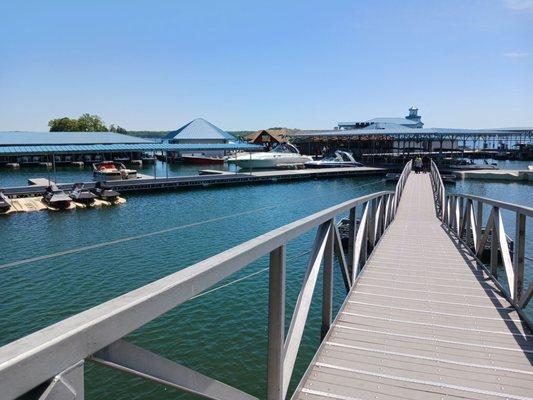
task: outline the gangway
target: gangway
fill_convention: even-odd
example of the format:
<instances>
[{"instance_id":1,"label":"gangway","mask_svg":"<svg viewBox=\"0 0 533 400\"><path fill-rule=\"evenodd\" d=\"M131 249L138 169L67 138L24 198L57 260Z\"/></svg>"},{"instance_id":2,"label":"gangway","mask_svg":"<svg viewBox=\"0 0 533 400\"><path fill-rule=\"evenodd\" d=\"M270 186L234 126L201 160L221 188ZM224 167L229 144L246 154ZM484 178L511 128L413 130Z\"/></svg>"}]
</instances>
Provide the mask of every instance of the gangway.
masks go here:
<instances>
[{"instance_id":1,"label":"gangway","mask_svg":"<svg viewBox=\"0 0 533 400\"><path fill-rule=\"evenodd\" d=\"M191 266L15 341L0 348L0 395L2 399L15 399L23 394L41 400L84 399L84 363L88 360L210 399L256 399L251 395L124 340L125 336L204 291L263 256L269 256L268 355L264 398L279 400L286 398L318 277L322 273L322 339L320 347L292 396L293 399L466 399L528 399L533 397L533 338L530 319L524 310L532 296L533 285L524 286L526 219L533 217L533 209L470 195L446 195L437 167L432 163L431 174L413 174L410 161L405 167L394 191L382 191L344 202L267 233ZM285 326L286 245L309 231L316 232L303 282L287 332ZM333 269L339 265L347 295L337 315L333 321ZM514 212L516 223L513 251L508 250L502 210ZM344 248L336 221L347 214L349 218L348 246ZM491 264L485 267L478 256L490 240ZM507 279L498 282L499 272Z\"/></svg>"}]
</instances>

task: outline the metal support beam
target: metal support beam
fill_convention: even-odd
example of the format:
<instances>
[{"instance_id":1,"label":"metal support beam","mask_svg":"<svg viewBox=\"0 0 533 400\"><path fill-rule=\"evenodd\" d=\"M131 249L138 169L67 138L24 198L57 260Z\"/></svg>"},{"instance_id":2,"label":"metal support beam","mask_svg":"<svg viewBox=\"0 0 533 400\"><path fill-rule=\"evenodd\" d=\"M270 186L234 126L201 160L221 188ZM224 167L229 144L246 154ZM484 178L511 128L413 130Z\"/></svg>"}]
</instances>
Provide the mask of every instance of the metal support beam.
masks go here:
<instances>
[{"instance_id":1,"label":"metal support beam","mask_svg":"<svg viewBox=\"0 0 533 400\"><path fill-rule=\"evenodd\" d=\"M481 240L483 223L483 204L481 201L477 201L476 218L476 227L475 227L478 240L478 242ZM477 250L477 243L475 249Z\"/></svg>"},{"instance_id":2,"label":"metal support beam","mask_svg":"<svg viewBox=\"0 0 533 400\"><path fill-rule=\"evenodd\" d=\"M342 244L340 233L336 224L333 224L334 242L334 252L337 258L339 264L345 287L347 294L350 290L351 286L351 278L350 269L346 260Z\"/></svg>"},{"instance_id":3,"label":"metal support beam","mask_svg":"<svg viewBox=\"0 0 533 400\"><path fill-rule=\"evenodd\" d=\"M495 278L498 276L498 231L497 222L499 218L499 208L494 207L492 213L493 224L491 242L490 261L491 272Z\"/></svg>"},{"instance_id":4,"label":"metal support beam","mask_svg":"<svg viewBox=\"0 0 533 400\"><path fill-rule=\"evenodd\" d=\"M354 250L354 254L352 276L351 281L355 283L355 279L359 273L360 267L361 264L366 262L367 254L367 230L369 207L369 203L366 203L357 232L355 239Z\"/></svg>"},{"instance_id":5,"label":"metal support beam","mask_svg":"<svg viewBox=\"0 0 533 400\"><path fill-rule=\"evenodd\" d=\"M514 301L520 301L524 284L525 253L526 216L524 214L516 213L516 220L515 227L516 225L514 245L513 266L515 276L514 277L514 290L511 294Z\"/></svg>"},{"instance_id":6,"label":"metal support beam","mask_svg":"<svg viewBox=\"0 0 533 400\"><path fill-rule=\"evenodd\" d=\"M182 390L208 399L219 400L255 400L258 399L233 387L199 373L163 357L121 339L94 354L91 359L99 363L164 385Z\"/></svg>"},{"instance_id":7,"label":"metal support beam","mask_svg":"<svg viewBox=\"0 0 533 400\"><path fill-rule=\"evenodd\" d=\"M525 308L528 304L533 295L533 281L531 281L526 292L523 293L518 304L521 309Z\"/></svg>"},{"instance_id":8,"label":"metal support beam","mask_svg":"<svg viewBox=\"0 0 533 400\"><path fill-rule=\"evenodd\" d=\"M513 295L515 292L515 275L511 258L509 248L507 241L500 209L498 208L496 209L494 218L495 224L495 231L497 231L498 245L503 265L505 270L509 288L509 292L510 296L514 299Z\"/></svg>"},{"instance_id":9,"label":"metal support beam","mask_svg":"<svg viewBox=\"0 0 533 400\"><path fill-rule=\"evenodd\" d=\"M356 219L357 207L350 208L349 217L349 229L348 252L348 269L351 277L351 275L354 267L353 263L354 255L354 251L355 235L357 231L357 221Z\"/></svg>"},{"instance_id":10,"label":"metal support beam","mask_svg":"<svg viewBox=\"0 0 533 400\"><path fill-rule=\"evenodd\" d=\"M285 336L285 286L286 272L286 247L284 244L270 253L269 286L268 331L268 355L267 378L267 400L283 400L283 363Z\"/></svg>"},{"instance_id":11,"label":"metal support beam","mask_svg":"<svg viewBox=\"0 0 533 400\"><path fill-rule=\"evenodd\" d=\"M331 229L331 223L328 221L319 226L314 243L303 284L296 303L285 343L284 352L283 375L283 398L286 395L294 367L294 365L303 333L319 271L326 248L328 236Z\"/></svg>"},{"instance_id":12,"label":"metal support beam","mask_svg":"<svg viewBox=\"0 0 533 400\"><path fill-rule=\"evenodd\" d=\"M330 328L332 319L333 288L333 268L334 244L335 236L334 228L336 228L334 219L330 221L331 226L327 238L324 256L323 281L323 291L322 314L321 336L321 340L323 340Z\"/></svg>"},{"instance_id":13,"label":"metal support beam","mask_svg":"<svg viewBox=\"0 0 533 400\"><path fill-rule=\"evenodd\" d=\"M84 361L82 360L54 377L48 386L39 398L39 400L84 400Z\"/></svg>"}]
</instances>

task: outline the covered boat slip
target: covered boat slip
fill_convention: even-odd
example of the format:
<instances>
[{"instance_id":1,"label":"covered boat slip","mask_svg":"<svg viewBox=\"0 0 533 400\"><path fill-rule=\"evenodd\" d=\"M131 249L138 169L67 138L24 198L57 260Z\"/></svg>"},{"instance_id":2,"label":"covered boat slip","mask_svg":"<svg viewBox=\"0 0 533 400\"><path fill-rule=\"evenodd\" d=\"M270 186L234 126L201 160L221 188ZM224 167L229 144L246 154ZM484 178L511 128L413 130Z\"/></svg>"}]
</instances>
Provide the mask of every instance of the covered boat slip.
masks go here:
<instances>
[{"instance_id":1,"label":"covered boat slip","mask_svg":"<svg viewBox=\"0 0 533 400\"><path fill-rule=\"evenodd\" d=\"M292 399L466 399L533 399L533 336L522 323L517 313L482 269L477 267L474 259L457 240L452 239L436 216L430 174L411 174L408 178L396 216L369 259L358 280L353 286L337 317L295 393Z\"/></svg>"}]
</instances>

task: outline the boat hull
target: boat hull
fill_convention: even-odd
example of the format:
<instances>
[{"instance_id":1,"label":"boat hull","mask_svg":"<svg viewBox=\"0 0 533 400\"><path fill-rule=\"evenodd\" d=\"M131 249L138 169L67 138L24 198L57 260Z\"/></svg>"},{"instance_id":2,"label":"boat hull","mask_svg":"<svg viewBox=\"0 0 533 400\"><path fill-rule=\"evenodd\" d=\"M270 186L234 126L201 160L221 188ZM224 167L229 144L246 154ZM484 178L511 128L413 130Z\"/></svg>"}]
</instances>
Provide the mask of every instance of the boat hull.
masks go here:
<instances>
[{"instance_id":1,"label":"boat hull","mask_svg":"<svg viewBox=\"0 0 533 400\"><path fill-rule=\"evenodd\" d=\"M185 163L196 164L205 164L220 165L224 163L224 159L220 158L210 157L188 156L183 156L182 158Z\"/></svg>"},{"instance_id":2,"label":"boat hull","mask_svg":"<svg viewBox=\"0 0 533 400\"><path fill-rule=\"evenodd\" d=\"M302 166L309 162L310 157L285 157L281 156L279 157L267 158L263 159L251 158L253 159L240 158L230 161L241 168L248 169L262 169L277 168L283 166Z\"/></svg>"},{"instance_id":3,"label":"boat hull","mask_svg":"<svg viewBox=\"0 0 533 400\"><path fill-rule=\"evenodd\" d=\"M359 167L363 166L359 163L345 162L329 162L313 161L305 164L306 168L348 168Z\"/></svg>"}]
</instances>

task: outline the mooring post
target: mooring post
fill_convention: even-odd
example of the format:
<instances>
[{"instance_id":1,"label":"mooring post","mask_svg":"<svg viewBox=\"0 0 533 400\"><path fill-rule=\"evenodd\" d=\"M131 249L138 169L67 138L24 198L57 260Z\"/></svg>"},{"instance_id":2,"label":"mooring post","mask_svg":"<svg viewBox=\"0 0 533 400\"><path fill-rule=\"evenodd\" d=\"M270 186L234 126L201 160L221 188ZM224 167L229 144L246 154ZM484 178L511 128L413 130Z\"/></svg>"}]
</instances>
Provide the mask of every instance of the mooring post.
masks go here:
<instances>
[{"instance_id":1,"label":"mooring post","mask_svg":"<svg viewBox=\"0 0 533 400\"><path fill-rule=\"evenodd\" d=\"M283 365L284 353L285 331L284 325L285 319L285 280L286 258L286 246L282 245L270 253L269 286L268 343L267 389L267 400L283 400Z\"/></svg>"}]
</instances>

